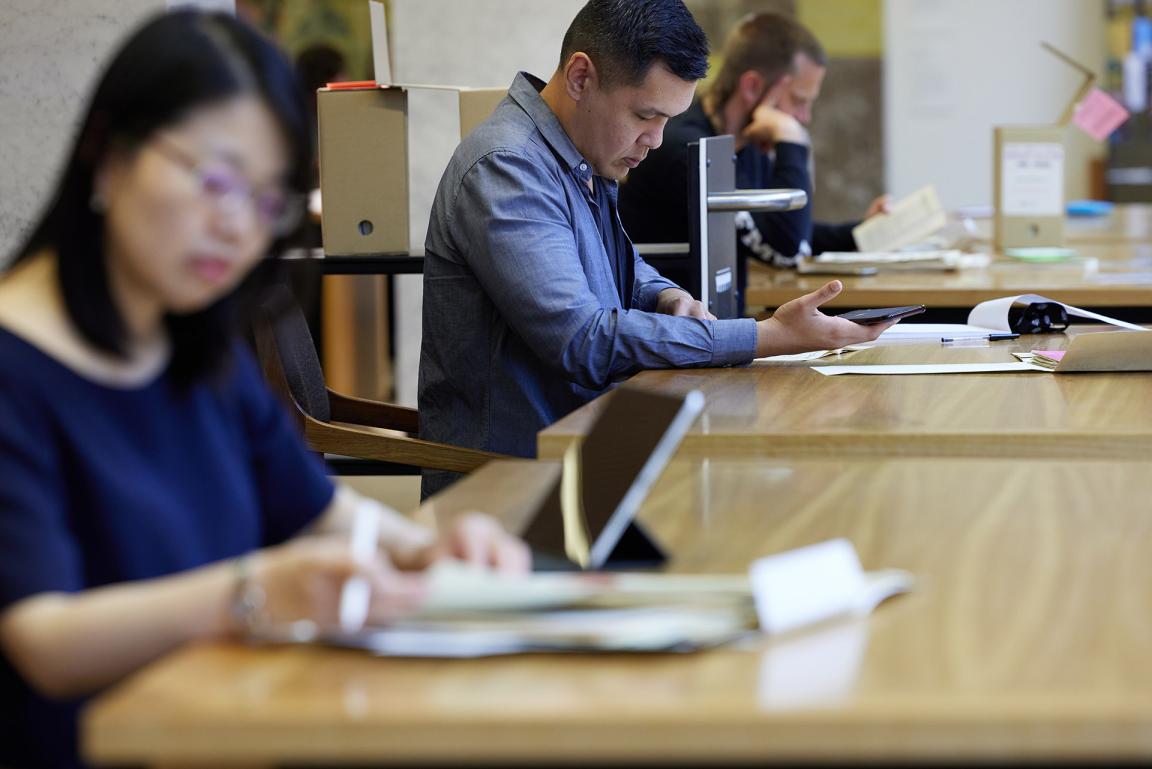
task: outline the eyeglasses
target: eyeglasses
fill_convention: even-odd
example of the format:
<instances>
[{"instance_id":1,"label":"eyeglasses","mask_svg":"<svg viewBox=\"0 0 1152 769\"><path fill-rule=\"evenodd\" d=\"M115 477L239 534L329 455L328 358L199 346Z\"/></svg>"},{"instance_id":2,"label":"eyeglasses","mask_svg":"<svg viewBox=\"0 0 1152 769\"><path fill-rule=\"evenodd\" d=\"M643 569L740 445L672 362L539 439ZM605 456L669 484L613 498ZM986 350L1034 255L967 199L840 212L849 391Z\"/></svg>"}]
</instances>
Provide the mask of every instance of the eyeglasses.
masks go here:
<instances>
[{"instance_id":1,"label":"eyeglasses","mask_svg":"<svg viewBox=\"0 0 1152 769\"><path fill-rule=\"evenodd\" d=\"M240 205L251 205L259 221L275 236L283 236L293 231L299 224L305 209L305 199L303 195L276 188L256 190L242 174L221 161L202 161L170 139L160 135L148 145L164 156L180 165L196 177L202 195L222 211L235 212Z\"/></svg>"}]
</instances>

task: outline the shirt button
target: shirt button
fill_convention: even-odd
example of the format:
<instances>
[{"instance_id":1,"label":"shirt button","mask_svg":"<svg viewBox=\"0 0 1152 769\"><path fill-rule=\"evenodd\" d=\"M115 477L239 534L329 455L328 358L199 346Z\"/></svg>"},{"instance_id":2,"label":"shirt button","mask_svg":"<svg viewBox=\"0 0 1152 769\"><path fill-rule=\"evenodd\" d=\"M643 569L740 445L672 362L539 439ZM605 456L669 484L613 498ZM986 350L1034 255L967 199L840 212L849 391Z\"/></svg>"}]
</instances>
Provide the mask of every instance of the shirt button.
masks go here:
<instances>
[{"instance_id":1,"label":"shirt button","mask_svg":"<svg viewBox=\"0 0 1152 769\"><path fill-rule=\"evenodd\" d=\"M581 163L578 168L582 171L587 171L588 167L586 163Z\"/></svg>"}]
</instances>

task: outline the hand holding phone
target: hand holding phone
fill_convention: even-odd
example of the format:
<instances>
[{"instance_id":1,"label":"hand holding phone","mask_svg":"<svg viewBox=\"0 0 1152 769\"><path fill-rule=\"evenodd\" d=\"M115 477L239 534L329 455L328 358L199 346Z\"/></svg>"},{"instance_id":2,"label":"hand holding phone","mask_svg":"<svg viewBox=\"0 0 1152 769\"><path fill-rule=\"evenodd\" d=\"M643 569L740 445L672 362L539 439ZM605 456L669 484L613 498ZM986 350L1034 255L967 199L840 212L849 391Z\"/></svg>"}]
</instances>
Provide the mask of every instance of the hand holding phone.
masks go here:
<instances>
[{"instance_id":1,"label":"hand holding phone","mask_svg":"<svg viewBox=\"0 0 1152 769\"><path fill-rule=\"evenodd\" d=\"M923 313L927 308L923 305L904 306L850 311L836 316L863 325L871 325L899 319Z\"/></svg>"},{"instance_id":2,"label":"hand holding phone","mask_svg":"<svg viewBox=\"0 0 1152 769\"><path fill-rule=\"evenodd\" d=\"M778 307L771 317L757 322L757 338L756 357L834 349L874 341L888 326L882 322L865 325L823 313L819 308L837 297L844 290L840 280L833 280L816 290L791 300Z\"/></svg>"}]
</instances>

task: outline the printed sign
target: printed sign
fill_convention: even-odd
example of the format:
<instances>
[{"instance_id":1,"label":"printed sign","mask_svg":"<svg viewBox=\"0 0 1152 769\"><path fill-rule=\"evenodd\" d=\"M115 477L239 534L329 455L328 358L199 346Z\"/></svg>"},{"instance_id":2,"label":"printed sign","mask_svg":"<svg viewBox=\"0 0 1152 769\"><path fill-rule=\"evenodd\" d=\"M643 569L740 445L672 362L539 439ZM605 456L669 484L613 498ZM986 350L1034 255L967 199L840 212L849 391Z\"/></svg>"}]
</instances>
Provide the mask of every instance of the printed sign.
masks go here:
<instances>
[{"instance_id":1,"label":"printed sign","mask_svg":"<svg viewBox=\"0 0 1152 769\"><path fill-rule=\"evenodd\" d=\"M1006 216L1062 216L1064 208L1063 192L1064 170L1064 148L1062 144L1050 143L1005 143L1003 147L1001 161L1001 200L1002 214Z\"/></svg>"}]
</instances>

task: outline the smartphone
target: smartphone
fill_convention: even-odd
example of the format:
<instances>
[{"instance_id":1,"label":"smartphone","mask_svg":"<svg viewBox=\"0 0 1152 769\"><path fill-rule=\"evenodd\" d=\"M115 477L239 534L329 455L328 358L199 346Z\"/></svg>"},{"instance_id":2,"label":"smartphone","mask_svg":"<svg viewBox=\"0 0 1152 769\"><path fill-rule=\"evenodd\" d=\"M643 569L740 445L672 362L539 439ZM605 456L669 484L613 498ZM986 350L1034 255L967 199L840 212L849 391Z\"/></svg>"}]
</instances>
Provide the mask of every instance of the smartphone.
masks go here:
<instances>
[{"instance_id":1,"label":"smartphone","mask_svg":"<svg viewBox=\"0 0 1152 769\"><path fill-rule=\"evenodd\" d=\"M924 313L927 308L923 305L904 306L850 311L836 316L864 325L876 324Z\"/></svg>"}]
</instances>

